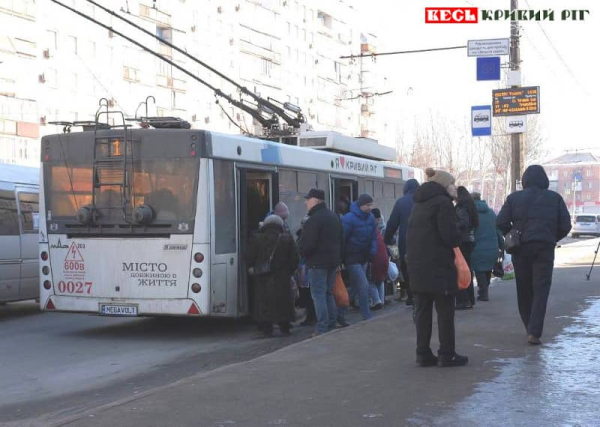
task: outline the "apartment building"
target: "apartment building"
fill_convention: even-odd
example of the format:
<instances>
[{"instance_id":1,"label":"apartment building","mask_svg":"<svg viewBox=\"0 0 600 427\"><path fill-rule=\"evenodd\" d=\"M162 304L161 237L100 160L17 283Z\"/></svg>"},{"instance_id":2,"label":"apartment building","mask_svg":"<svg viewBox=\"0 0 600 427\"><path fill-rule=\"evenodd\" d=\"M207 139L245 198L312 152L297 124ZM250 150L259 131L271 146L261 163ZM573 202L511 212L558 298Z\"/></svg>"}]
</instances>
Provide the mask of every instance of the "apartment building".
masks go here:
<instances>
[{"instance_id":1,"label":"apartment building","mask_svg":"<svg viewBox=\"0 0 600 427\"><path fill-rule=\"evenodd\" d=\"M390 110L382 107L376 94L387 91L387 79L381 75L371 58L339 59L343 55L375 52L377 37L362 22L354 0L319 2L314 0L97 0L102 4L162 38L175 44L260 95L300 106L315 130L334 130L348 135L375 138L386 135ZM122 110L126 117L146 116L146 108L140 103L153 95L155 102L149 102L148 115L177 116L189 121L196 128L235 133L242 132L257 133L260 129L250 116L222 100L217 105L213 91L173 67L126 41L114 33L91 23L49 1L31 0L0 0L0 161L35 165L39 158L39 137L62 131L62 126L50 125L52 121L93 120L101 97L114 109ZM84 0L62 0L68 5L141 42L177 63L211 85L235 97L239 96L235 87L208 70L147 35L141 33Z\"/></svg>"},{"instance_id":2,"label":"apartment building","mask_svg":"<svg viewBox=\"0 0 600 427\"><path fill-rule=\"evenodd\" d=\"M583 206L600 206L600 154L591 152L574 152L564 154L545 163L543 165L549 177L550 183L550 189L559 193L564 199L570 211L580 212Z\"/></svg>"}]
</instances>

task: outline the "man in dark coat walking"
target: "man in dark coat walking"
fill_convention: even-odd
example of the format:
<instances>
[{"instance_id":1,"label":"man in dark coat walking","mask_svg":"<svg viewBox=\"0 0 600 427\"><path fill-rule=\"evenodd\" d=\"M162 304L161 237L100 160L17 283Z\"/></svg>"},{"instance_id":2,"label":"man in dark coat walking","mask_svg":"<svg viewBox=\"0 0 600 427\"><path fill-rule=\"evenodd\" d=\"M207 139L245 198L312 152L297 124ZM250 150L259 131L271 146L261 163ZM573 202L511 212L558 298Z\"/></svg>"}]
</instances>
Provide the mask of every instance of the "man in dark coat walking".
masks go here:
<instances>
[{"instance_id":1,"label":"man in dark coat walking","mask_svg":"<svg viewBox=\"0 0 600 427\"><path fill-rule=\"evenodd\" d=\"M410 179L405 182L403 192L403 196L396 201L386 227L384 240L387 245L394 245L394 236L398 230L396 241L399 252L399 261L398 263L404 279L402 286L407 295L406 305L413 305L413 296L410 288L408 271L406 263L406 236L408 225L408 219L412 211L414 204L414 195L419 186L417 179Z\"/></svg>"},{"instance_id":2,"label":"man in dark coat walking","mask_svg":"<svg viewBox=\"0 0 600 427\"><path fill-rule=\"evenodd\" d=\"M549 180L542 166L533 164L527 168L522 177L523 190L515 192L508 196L497 218L497 225L505 235L515 226L521 231L521 244L512 257L515 273L519 311L528 335L528 342L533 345L541 344L540 338L542 334L547 303L551 285L556 243L568 235L571 228L570 215L562 197L557 193L549 190Z\"/></svg>"},{"instance_id":3,"label":"man in dark coat walking","mask_svg":"<svg viewBox=\"0 0 600 427\"><path fill-rule=\"evenodd\" d=\"M416 202L408 222L407 239L407 263L415 305L415 321L417 332L417 364L423 367L437 365L444 367L460 366L469 362L467 357L455 353L455 332L454 325L455 295L458 289L456 269L454 265L454 248L459 246L461 239L451 195L457 195L453 176L446 172L427 168L426 173L429 178L427 183L420 186L415 193L414 198ZM437 310L440 347L436 358L432 352L430 345L432 330L433 304Z\"/></svg>"},{"instance_id":4,"label":"man in dark coat walking","mask_svg":"<svg viewBox=\"0 0 600 427\"><path fill-rule=\"evenodd\" d=\"M310 288L315 307L317 321L316 334L322 334L336 327L337 308L333 292L337 269L341 263L342 251L342 225L337 215L326 207L324 202L325 196L323 190L311 189L305 198L308 212L308 217L304 225L299 244L300 253L305 259L309 277Z\"/></svg>"}]
</instances>

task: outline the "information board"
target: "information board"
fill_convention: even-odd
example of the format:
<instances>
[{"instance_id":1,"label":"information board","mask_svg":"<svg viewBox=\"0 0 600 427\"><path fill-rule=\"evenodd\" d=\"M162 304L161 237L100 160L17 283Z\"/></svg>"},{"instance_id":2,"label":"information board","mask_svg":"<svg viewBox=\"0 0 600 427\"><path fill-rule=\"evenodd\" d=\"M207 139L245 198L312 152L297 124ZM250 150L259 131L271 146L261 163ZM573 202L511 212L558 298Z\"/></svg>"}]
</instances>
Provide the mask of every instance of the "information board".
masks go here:
<instances>
[{"instance_id":1,"label":"information board","mask_svg":"<svg viewBox=\"0 0 600 427\"><path fill-rule=\"evenodd\" d=\"M540 89L538 85L533 87L507 88L505 89L493 90L493 116L508 116L532 114L540 114Z\"/></svg>"}]
</instances>

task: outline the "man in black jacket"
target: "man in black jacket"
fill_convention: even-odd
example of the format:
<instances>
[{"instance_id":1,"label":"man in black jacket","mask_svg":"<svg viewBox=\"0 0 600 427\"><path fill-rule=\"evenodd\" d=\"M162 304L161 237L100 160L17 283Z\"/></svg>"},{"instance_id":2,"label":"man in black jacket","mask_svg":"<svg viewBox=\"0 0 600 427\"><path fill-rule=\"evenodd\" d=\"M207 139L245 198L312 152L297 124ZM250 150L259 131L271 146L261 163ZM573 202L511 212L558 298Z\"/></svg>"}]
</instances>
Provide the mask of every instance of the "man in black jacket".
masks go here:
<instances>
[{"instance_id":1,"label":"man in black jacket","mask_svg":"<svg viewBox=\"0 0 600 427\"><path fill-rule=\"evenodd\" d=\"M415 311L414 316L417 332L417 364L423 367L438 365L444 367L460 366L468 363L468 358L455 353L455 330L454 326L455 296L458 289L457 272L454 263L454 248L460 246L461 236L457 224L457 220L451 196L457 195L453 176L446 172L429 168L425 171L429 180L417 189L414 196L415 204L409 219L406 241L407 249L407 263L413 294ZM430 347L434 303L437 313L440 347L436 358Z\"/></svg>"},{"instance_id":2,"label":"man in black jacket","mask_svg":"<svg viewBox=\"0 0 600 427\"><path fill-rule=\"evenodd\" d=\"M325 196L323 190L311 189L305 198L308 212L308 218L304 225L299 245L299 251L306 261L306 265L309 270L309 280L312 297L314 302L317 319L316 334L322 334L336 327L337 309L333 291L337 269L341 263L342 245L342 225L337 215L328 209L324 202Z\"/></svg>"},{"instance_id":3,"label":"man in black jacket","mask_svg":"<svg viewBox=\"0 0 600 427\"><path fill-rule=\"evenodd\" d=\"M521 246L512 256L515 273L519 311L528 335L528 342L533 345L541 344L540 338L542 334L545 314L551 284L556 243L567 235L571 228L570 215L562 197L557 193L549 190L549 180L542 166L532 165L527 168L522 177L523 190L509 195L497 218L497 226L506 235L514 226L521 231Z\"/></svg>"}]
</instances>

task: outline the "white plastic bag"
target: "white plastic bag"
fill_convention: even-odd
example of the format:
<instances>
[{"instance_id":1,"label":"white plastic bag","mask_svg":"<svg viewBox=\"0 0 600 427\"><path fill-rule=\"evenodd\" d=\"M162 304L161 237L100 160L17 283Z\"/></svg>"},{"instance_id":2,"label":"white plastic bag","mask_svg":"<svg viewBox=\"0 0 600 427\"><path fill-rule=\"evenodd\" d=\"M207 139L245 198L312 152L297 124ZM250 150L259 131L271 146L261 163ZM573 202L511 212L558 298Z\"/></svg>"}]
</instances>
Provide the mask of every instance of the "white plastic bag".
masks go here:
<instances>
[{"instance_id":1,"label":"white plastic bag","mask_svg":"<svg viewBox=\"0 0 600 427\"><path fill-rule=\"evenodd\" d=\"M507 253L505 253L503 264L504 275L501 280L511 280L515 278L515 273L511 255Z\"/></svg>"},{"instance_id":2,"label":"white plastic bag","mask_svg":"<svg viewBox=\"0 0 600 427\"><path fill-rule=\"evenodd\" d=\"M388 278L391 282L395 282L398 279L399 273L398 267L394 261L390 260L388 270Z\"/></svg>"}]
</instances>

